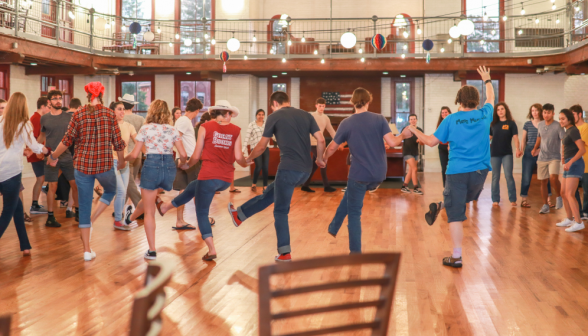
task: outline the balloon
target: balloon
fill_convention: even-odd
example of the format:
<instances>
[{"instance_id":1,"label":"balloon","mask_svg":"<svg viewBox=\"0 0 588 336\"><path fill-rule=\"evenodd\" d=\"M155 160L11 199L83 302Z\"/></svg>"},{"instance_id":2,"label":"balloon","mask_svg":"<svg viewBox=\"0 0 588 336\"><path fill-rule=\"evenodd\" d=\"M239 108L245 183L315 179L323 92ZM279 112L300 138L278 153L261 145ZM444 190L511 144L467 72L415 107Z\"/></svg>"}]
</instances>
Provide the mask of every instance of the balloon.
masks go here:
<instances>
[{"instance_id":1,"label":"balloon","mask_svg":"<svg viewBox=\"0 0 588 336\"><path fill-rule=\"evenodd\" d=\"M434 44L432 40L428 39L427 39L423 41L422 46L425 51L429 51L433 49Z\"/></svg>"},{"instance_id":2,"label":"balloon","mask_svg":"<svg viewBox=\"0 0 588 336\"><path fill-rule=\"evenodd\" d=\"M381 50L386 46L387 42L385 37L381 34L377 34L373 37L371 42L373 47L378 50Z\"/></svg>"},{"instance_id":3,"label":"balloon","mask_svg":"<svg viewBox=\"0 0 588 336\"><path fill-rule=\"evenodd\" d=\"M224 51L220 53L220 59L224 62L228 61L230 56L228 55L230 54L226 51Z\"/></svg>"},{"instance_id":4,"label":"balloon","mask_svg":"<svg viewBox=\"0 0 588 336\"><path fill-rule=\"evenodd\" d=\"M133 34L138 34L140 33L142 28L140 24L137 22L132 22L129 27L129 31Z\"/></svg>"}]
</instances>

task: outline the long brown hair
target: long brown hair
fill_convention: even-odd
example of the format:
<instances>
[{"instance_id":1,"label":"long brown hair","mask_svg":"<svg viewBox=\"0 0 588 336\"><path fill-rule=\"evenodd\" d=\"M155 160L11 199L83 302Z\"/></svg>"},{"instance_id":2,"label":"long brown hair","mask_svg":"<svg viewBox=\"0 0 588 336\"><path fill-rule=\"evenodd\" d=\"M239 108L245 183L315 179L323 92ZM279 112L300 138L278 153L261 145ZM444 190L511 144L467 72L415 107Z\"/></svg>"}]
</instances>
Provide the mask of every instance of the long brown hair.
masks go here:
<instances>
[{"instance_id":1,"label":"long brown hair","mask_svg":"<svg viewBox=\"0 0 588 336\"><path fill-rule=\"evenodd\" d=\"M3 135L6 148L10 147L16 137L20 136L24 129L29 124L28 111L28 106L26 98L24 94L20 92L15 92L9 99L3 114L4 125L3 126ZM30 133L27 134L30 138Z\"/></svg>"},{"instance_id":2,"label":"long brown hair","mask_svg":"<svg viewBox=\"0 0 588 336\"><path fill-rule=\"evenodd\" d=\"M166 102L160 99L156 99L156 100L152 102L148 110L147 114L146 123L164 124L171 125L172 119L171 111L170 111Z\"/></svg>"},{"instance_id":3,"label":"long brown hair","mask_svg":"<svg viewBox=\"0 0 588 336\"><path fill-rule=\"evenodd\" d=\"M541 104L537 103L534 104L530 106L528 114L527 117L527 119L533 120L534 119L532 115L532 109L534 106L537 110L540 121L543 121L544 119L542 113L543 109Z\"/></svg>"},{"instance_id":4,"label":"long brown hair","mask_svg":"<svg viewBox=\"0 0 588 336\"><path fill-rule=\"evenodd\" d=\"M500 121L500 119L497 114L497 110L499 106L503 106L505 110L505 114L506 120L514 121L513 120L512 115L508 106L505 102L500 102L494 107L493 120L491 123L491 127L495 124Z\"/></svg>"},{"instance_id":5,"label":"long brown hair","mask_svg":"<svg viewBox=\"0 0 588 336\"><path fill-rule=\"evenodd\" d=\"M367 90L361 87L355 89L352 95L352 97L350 101L354 106L356 109L361 108L367 104L371 103L372 99L372 94Z\"/></svg>"},{"instance_id":6,"label":"long brown hair","mask_svg":"<svg viewBox=\"0 0 588 336\"><path fill-rule=\"evenodd\" d=\"M437 127L439 127L439 126L443 120L442 114L443 110L447 110L450 115L452 113L449 107L447 106L442 106L440 112L438 120Z\"/></svg>"},{"instance_id":7,"label":"long brown hair","mask_svg":"<svg viewBox=\"0 0 588 336\"><path fill-rule=\"evenodd\" d=\"M201 115L200 120L196 126L196 128L200 127L202 124L208 121L212 120L210 113L208 111L206 112L205 112Z\"/></svg>"},{"instance_id":8,"label":"long brown hair","mask_svg":"<svg viewBox=\"0 0 588 336\"><path fill-rule=\"evenodd\" d=\"M92 94L88 92L87 97L89 104L86 105L86 108L88 112L92 114L93 113L95 112L95 107L90 104L92 100ZM101 105L102 104L103 106L103 97L102 93L100 93L97 98L99 99Z\"/></svg>"}]
</instances>

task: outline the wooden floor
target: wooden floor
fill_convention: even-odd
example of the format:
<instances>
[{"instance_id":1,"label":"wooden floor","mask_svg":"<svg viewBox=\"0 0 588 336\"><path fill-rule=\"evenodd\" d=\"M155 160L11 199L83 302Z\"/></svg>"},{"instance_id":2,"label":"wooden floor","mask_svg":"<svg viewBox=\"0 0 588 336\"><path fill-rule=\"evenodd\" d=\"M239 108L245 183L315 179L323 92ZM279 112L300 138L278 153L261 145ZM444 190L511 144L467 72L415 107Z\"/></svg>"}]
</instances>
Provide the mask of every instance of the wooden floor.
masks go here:
<instances>
[{"instance_id":1,"label":"wooden floor","mask_svg":"<svg viewBox=\"0 0 588 336\"><path fill-rule=\"evenodd\" d=\"M464 268L460 270L441 266L441 259L450 253L451 246L445 214L430 228L422 219L429 202L439 200L442 194L440 174L424 174L422 184L425 195L402 194L396 189L381 189L365 197L363 216L363 247L365 252L396 251L403 253L390 324L390 335L588 335L588 231L569 234L554 225L564 216L564 209L548 215L539 215L537 181L530 190L532 209L510 208L503 182L501 207L492 209L490 197L490 177L478 203L468 206L464 245ZM146 266L143 254L148 247L142 227L129 232L113 231L110 207L94 226L92 245L97 254L96 261L84 262L78 228L73 220L63 220L63 228L44 228L45 216L37 216L27 228L33 249L31 258L21 257L13 224L0 240L0 314L13 313L12 335L123 335L127 333L133 294L141 287ZM223 193L215 197L210 213L218 223L213 229L219 258L210 264L200 260L207 250L198 232L175 232L170 228L175 222L175 210L164 218L157 216L157 242L159 259L174 266L174 276L167 290L168 300L164 313L164 335L257 335L257 268L271 262L276 252L276 241L271 207L247 221L239 229L233 226L225 208L229 200L239 205L254 195L248 188L241 188L242 194ZM293 258L299 259L348 253L348 235L345 225L336 240L327 234L326 229L342 196L341 192L326 194L316 187L316 194L295 191L290 213ZM330 302L373 298L377 291L369 289L276 301L273 307L277 310L306 308ZM333 316L292 319L274 327L278 333L341 323L361 321L370 316L370 311L358 311ZM275 286L286 287L308 281L349 279L372 274L376 269L365 267L361 269L344 269L323 271L273 280ZM25 179L25 201L30 207L30 192L33 180ZM195 224L195 216L190 209L189 221ZM518 190L521 175L515 176ZM64 217L60 208L57 218Z\"/></svg>"}]
</instances>

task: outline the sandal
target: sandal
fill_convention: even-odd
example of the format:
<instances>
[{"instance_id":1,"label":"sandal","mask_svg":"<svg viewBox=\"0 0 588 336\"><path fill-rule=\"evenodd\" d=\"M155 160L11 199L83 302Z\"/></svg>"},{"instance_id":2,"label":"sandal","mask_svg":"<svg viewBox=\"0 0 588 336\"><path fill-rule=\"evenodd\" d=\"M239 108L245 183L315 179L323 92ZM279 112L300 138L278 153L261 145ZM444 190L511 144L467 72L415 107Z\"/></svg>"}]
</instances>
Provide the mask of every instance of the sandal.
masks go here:
<instances>
[{"instance_id":1,"label":"sandal","mask_svg":"<svg viewBox=\"0 0 588 336\"><path fill-rule=\"evenodd\" d=\"M33 221L31 217L25 212L24 215L24 221L27 222L31 222Z\"/></svg>"},{"instance_id":2,"label":"sandal","mask_svg":"<svg viewBox=\"0 0 588 336\"><path fill-rule=\"evenodd\" d=\"M207 252L202 258L202 260L207 261L211 261L217 258L217 255L209 255Z\"/></svg>"},{"instance_id":3,"label":"sandal","mask_svg":"<svg viewBox=\"0 0 588 336\"><path fill-rule=\"evenodd\" d=\"M216 223L214 219L215 218L209 217L210 226L211 225L215 225Z\"/></svg>"},{"instance_id":4,"label":"sandal","mask_svg":"<svg viewBox=\"0 0 588 336\"><path fill-rule=\"evenodd\" d=\"M443 258L443 264L444 266L448 266L456 268L461 268L462 266L462 258L460 257L461 258L445 257L447 258Z\"/></svg>"},{"instance_id":5,"label":"sandal","mask_svg":"<svg viewBox=\"0 0 588 336\"><path fill-rule=\"evenodd\" d=\"M102 191L99 187L95 187L94 190L99 197L101 197L103 195Z\"/></svg>"},{"instance_id":6,"label":"sandal","mask_svg":"<svg viewBox=\"0 0 588 336\"><path fill-rule=\"evenodd\" d=\"M256 192L256 186L252 186L251 189L253 192Z\"/></svg>"},{"instance_id":7,"label":"sandal","mask_svg":"<svg viewBox=\"0 0 588 336\"><path fill-rule=\"evenodd\" d=\"M161 209L161 205L163 202L159 196L157 196L155 200L156 206L158 211L161 216L164 216L164 214L163 214Z\"/></svg>"},{"instance_id":8,"label":"sandal","mask_svg":"<svg viewBox=\"0 0 588 336\"><path fill-rule=\"evenodd\" d=\"M194 230L196 229L193 225L189 224L185 224L187 225L181 226L172 227L172 229L179 230Z\"/></svg>"},{"instance_id":9,"label":"sandal","mask_svg":"<svg viewBox=\"0 0 588 336\"><path fill-rule=\"evenodd\" d=\"M31 256L31 251L29 250L24 250L22 251L23 253L23 257L26 257Z\"/></svg>"},{"instance_id":10,"label":"sandal","mask_svg":"<svg viewBox=\"0 0 588 336\"><path fill-rule=\"evenodd\" d=\"M531 207L526 200L524 200L522 201L520 206L523 208L529 208Z\"/></svg>"},{"instance_id":11,"label":"sandal","mask_svg":"<svg viewBox=\"0 0 588 336\"><path fill-rule=\"evenodd\" d=\"M234 190L229 190L229 192L234 193L240 193L242 192L238 189L232 189Z\"/></svg>"},{"instance_id":12,"label":"sandal","mask_svg":"<svg viewBox=\"0 0 588 336\"><path fill-rule=\"evenodd\" d=\"M428 224L429 225L433 225L442 208L442 202L438 202L440 203L431 203L429 206L429 210L430 211L425 214L425 218Z\"/></svg>"}]
</instances>

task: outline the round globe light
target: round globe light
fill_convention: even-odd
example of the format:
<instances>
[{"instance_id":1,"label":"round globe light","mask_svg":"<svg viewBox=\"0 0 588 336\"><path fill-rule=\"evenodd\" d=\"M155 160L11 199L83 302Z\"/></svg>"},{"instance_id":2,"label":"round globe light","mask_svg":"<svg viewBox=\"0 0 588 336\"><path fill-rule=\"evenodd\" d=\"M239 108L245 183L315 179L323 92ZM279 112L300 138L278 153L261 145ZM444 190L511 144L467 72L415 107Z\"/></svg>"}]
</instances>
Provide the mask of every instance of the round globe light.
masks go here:
<instances>
[{"instance_id":1,"label":"round globe light","mask_svg":"<svg viewBox=\"0 0 588 336\"><path fill-rule=\"evenodd\" d=\"M352 48L355 46L356 42L356 36L351 32L345 32L341 37L340 41L342 46L348 49Z\"/></svg>"},{"instance_id":2,"label":"round globe light","mask_svg":"<svg viewBox=\"0 0 588 336\"><path fill-rule=\"evenodd\" d=\"M101 17L98 17L95 21L95 28L100 29L98 30L103 30L105 27L106 23L107 23L105 19Z\"/></svg>"},{"instance_id":3,"label":"round globe light","mask_svg":"<svg viewBox=\"0 0 588 336\"><path fill-rule=\"evenodd\" d=\"M184 45L187 46L191 46L192 44L192 40L190 39L185 39L184 41Z\"/></svg>"},{"instance_id":4,"label":"round globe light","mask_svg":"<svg viewBox=\"0 0 588 336\"><path fill-rule=\"evenodd\" d=\"M149 31L148 31L143 34L143 36L145 41L147 42L151 42L153 41L155 36L153 32Z\"/></svg>"},{"instance_id":5,"label":"round globe light","mask_svg":"<svg viewBox=\"0 0 588 336\"><path fill-rule=\"evenodd\" d=\"M452 37L450 38L456 39L460 37L460 32L459 28L455 25L449 29L449 35Z\"/></svg>"},{"instance_id":6,"label":"round globe light","mask_svg":"<svg viewBox=\"0 0 588 336\"><path fill-rule=\"evenodd\" d=\"M227 41L227 47L230 51L234 52L238 50L240 47L240 41L237 39L233 37Z\"/></svg>"},{"instance_id":7,"label":"round globe light","mask_svg":"<svg viewBox=\"0 0 588 336\"><path fill-rule=\"evenodd\" d=\"M471 20L467 19L466 19L459 22L458 27L461 34L462 35L467 36L473 33L475 28L474 24Z\"/></svg>"}]
</instances>

